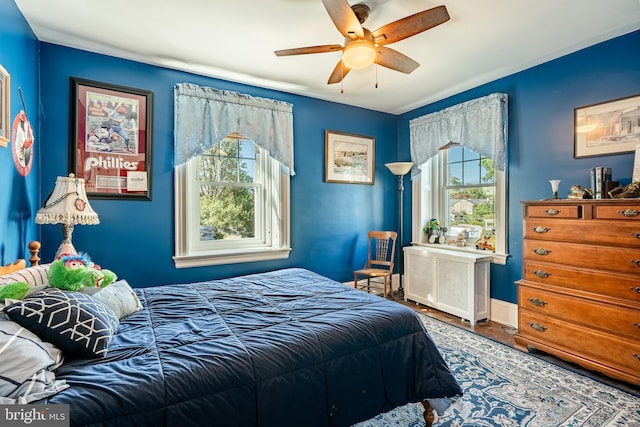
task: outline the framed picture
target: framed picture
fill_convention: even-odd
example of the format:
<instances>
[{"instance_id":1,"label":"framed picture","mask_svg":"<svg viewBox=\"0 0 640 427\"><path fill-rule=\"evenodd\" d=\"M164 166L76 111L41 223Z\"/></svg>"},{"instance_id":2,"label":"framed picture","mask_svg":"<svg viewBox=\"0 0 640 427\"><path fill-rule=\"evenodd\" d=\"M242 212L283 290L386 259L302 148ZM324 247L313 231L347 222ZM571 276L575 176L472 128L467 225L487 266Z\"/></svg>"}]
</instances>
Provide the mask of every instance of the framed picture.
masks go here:
<instances>
[{"instance_id":1,"label":"framed picture","mask_svg":"<svg viewBox=\"0 0 640 427\"><path fill-rule=\"evenodd\" d=\"M0 65L0 146L7 147L10 137L11 128L10 123L10 76L6 70Z\"/></svg>"},{"instance_id":2,"label":"framed picture","mask_svg":"<svg viewBox=\"0 0 640 427\"><path fill-rule=\"evenodd\" d=\"M336 183L374 184L375 150L375 138L371 137L339 132L327 130L325 133L325 182Z\"/></svg>"},{"instance_id":3,"label":"framed picture","mask_svg":"<svg viewBox=\"0 0 640 427\"><path fill-rule=\"evenodd\" d=\"M633 96L593 105L578 108L574 109L574 158L589 157L634 152L637 145L640 145L640 95Z\"/></svg>"},{"instance_id":4,"label":"framed picture","mask_svg":"<svg viewBox=\"0 0 640 427\"><path fill-rule=\"evenodd\" d=\"M151 200L152 134L152 115L153 93L149 91L71 77L71 133L72 137L69 162L71 172L80 178L84 178L87 195L91 198L140 199Z\"/></svg>"}]
</instances>

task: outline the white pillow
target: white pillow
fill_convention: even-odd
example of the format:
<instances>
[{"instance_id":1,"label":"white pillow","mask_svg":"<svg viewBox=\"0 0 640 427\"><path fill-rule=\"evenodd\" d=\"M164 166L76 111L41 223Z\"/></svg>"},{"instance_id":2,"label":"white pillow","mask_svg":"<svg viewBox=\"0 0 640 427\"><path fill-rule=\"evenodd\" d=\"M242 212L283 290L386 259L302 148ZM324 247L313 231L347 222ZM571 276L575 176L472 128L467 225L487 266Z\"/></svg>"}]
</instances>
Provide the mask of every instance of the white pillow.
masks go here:
<instances>
[{"instance_id":1,"label":"white pillow","mask_svg":"<svg viewBox=\"0 0 640 427\"><path fill-rule=\"evenodd\" d=\"M50 263L26 268L6 275L0 276L0 287L10 283L23 282L28 283L29 289L25 297L31 296L44 289L49 286L48 274Z\"/></svg>"},{"instance_id":2,"label":"white pillow","mask_svg":"<svg viewBox=\"0 0 640 427\"><path fill-rule=\"evenodd\" d=\"M111 308L118 318L121 319L134 313L142 309L142 304L137 296L126 280L119 280L103 288L100 288L99 292L91 294L91 296Z\"/></svg>"},{"instance_id":3,"label":"white pillow","mask_svg":"<svg viewBox=\"0 0 640 427\"><path fill-rule=\"evenodd\" d=\"M63 358L61 351L49 343L44 342L31 332L14 322L0 318L0 404L25 404L54 394L68 387L64 380L55 380L55 374L51 372L62 364Z\"/></svg>"}]
</instances>

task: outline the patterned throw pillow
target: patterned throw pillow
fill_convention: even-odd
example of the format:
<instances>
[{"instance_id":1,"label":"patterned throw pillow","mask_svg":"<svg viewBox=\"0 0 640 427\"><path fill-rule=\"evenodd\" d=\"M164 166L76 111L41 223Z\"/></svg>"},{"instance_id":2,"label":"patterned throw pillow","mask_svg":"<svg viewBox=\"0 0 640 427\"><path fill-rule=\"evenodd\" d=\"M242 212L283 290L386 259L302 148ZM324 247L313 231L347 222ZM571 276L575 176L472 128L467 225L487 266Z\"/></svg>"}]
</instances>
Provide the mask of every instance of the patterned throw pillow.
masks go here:
<instances>
[{"instance_id":1,"label":"patterned throw pillow","mask_svg":"<svg viewBox=\"0 0 640 427\"><path fill-rule=\"evenodd\" d=\"M65 355L79 357L96 358L105 356L112 337L119 325L119 320L110 308L89 296L76 292L63 291L56 288L48 288L34 296L5 307L4 312L10 319L31 331L45 341L51 343L60 349Z\"/></svg>"}]
</instances>

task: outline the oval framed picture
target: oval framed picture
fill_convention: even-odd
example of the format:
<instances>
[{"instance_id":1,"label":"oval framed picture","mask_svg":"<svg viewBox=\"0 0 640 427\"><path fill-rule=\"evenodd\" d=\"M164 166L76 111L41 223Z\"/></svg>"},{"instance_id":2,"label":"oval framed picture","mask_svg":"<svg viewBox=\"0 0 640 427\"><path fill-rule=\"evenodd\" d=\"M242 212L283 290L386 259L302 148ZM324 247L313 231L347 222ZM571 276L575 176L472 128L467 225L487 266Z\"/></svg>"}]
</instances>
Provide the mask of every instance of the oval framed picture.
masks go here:
<instances>
[{"instance_id":1,"label":"oval framed picture","mask_svg":"<svg viewBox=\"0 0 640 427\"><path fill-rule=\"evenodd\" d=\"M34 151L34 140L33 131L30 123L28 120L25 112L22 109L19 114L14 119L12 131L12 137L13 147L12 152L15 166L21 176L25 176L29 174L33 163Z\"/></svg>"}]
</instances>

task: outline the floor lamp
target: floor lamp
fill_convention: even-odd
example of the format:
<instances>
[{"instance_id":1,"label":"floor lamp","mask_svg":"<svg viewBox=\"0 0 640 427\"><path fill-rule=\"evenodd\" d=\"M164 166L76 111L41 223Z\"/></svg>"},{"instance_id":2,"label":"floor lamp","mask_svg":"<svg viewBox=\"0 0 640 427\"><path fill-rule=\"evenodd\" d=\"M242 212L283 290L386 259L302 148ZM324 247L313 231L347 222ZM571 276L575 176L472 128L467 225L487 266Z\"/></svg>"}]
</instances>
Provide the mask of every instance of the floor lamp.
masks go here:
<instances>
[{"instance_id":1,"label":"floor lamp","mask_svg":"<svg viewBox=\"0 0 640 427\"><path fill-rule=\"evenodd\" d=\"M398 299L404 299L403 274L404 269L403 260L403 205L403 190L404 192L403 180L404 176L410 171L414 164L411 162L394 162L384 164L392 173L398 177L399 209L399 227L398 238L399 236L398 257L399 286L395 296Z\"/></svg>"}]
</instances>

